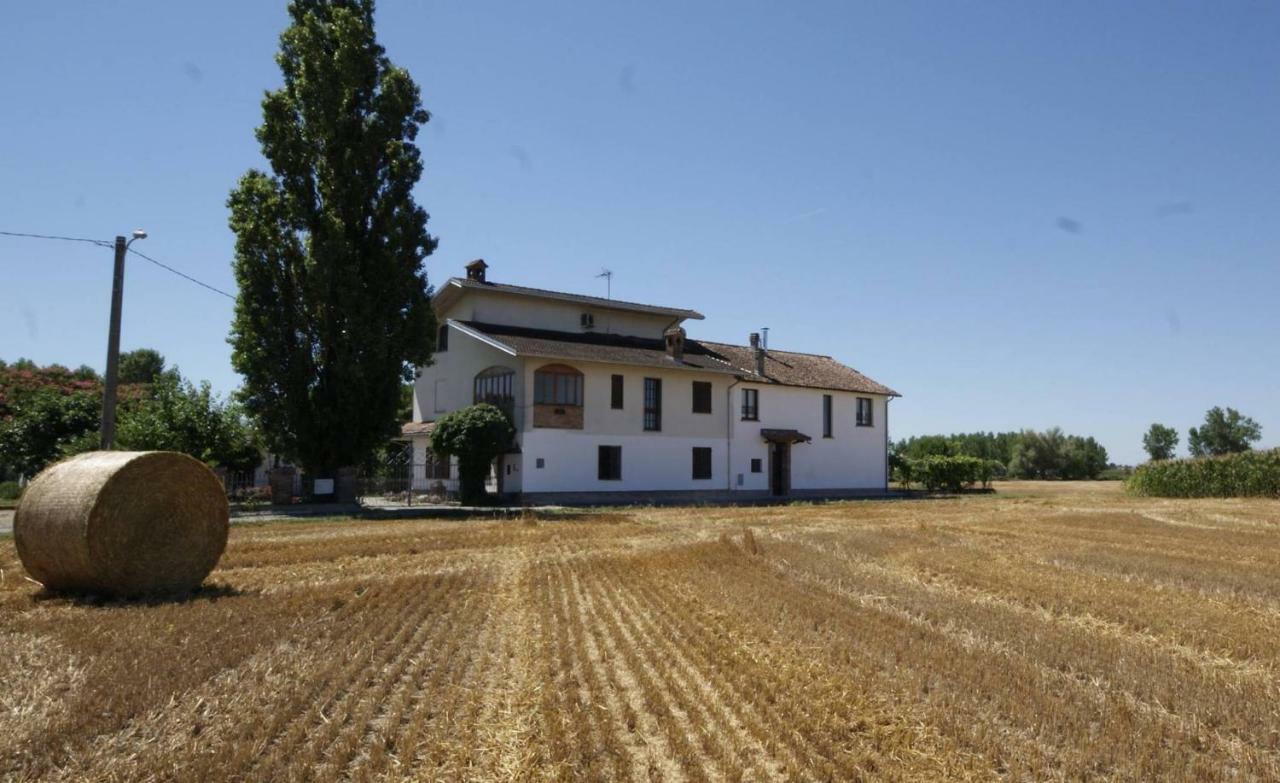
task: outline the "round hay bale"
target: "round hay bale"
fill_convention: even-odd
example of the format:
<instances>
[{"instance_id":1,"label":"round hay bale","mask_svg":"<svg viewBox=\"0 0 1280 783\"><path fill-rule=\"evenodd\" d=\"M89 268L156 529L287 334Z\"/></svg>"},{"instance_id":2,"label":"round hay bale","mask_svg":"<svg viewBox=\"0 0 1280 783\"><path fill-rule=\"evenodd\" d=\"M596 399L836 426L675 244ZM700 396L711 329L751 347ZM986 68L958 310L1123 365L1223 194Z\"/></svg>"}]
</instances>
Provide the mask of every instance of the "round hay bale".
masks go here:
<instances>
[{"instance_id":1,"label":"round hay bale","mask_svg":"<svg viewBox=\"0 0 1280 783\"><path fill-rule=\"evenodd\" d=\"M79 455L46 469L29 484L15 513L13 533L18 554L29 575L50 589L104 593L123 596L186 591L197 588L221 558L228 537L229 507L224 488L207 465L182 453L100 451Z\"/></svg>"}]
</instances>

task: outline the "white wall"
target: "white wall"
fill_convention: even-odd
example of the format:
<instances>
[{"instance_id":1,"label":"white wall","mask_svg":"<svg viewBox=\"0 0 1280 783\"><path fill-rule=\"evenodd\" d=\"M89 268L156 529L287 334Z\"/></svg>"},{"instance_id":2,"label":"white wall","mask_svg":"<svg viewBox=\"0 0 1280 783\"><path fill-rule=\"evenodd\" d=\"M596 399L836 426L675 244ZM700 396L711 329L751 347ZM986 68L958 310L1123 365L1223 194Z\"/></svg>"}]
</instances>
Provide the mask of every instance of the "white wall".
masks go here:
<instances>
[{"instance_id":1,"label":"white wall","mask_svg":"<svg viewBox=\"0 0 1280 783\"><path fill-rule=\"evenodd\" d=\"M791 486L793 490L848 489L885 489L886 454L885 450L886 398L882 396L816 389L743 383L733 389L733 438L729 448L732 464L730 472L733 489L769 490L769 462L768 445L760 436L760 429L794 429L812 438L811 442L793 444L791 448ZM759 389L759 421L742 421L740 415L742 388ZM873 426L856 425L856 399L859 395L873 399ZM825 393L833 397L832 438L824 438L822 398ZM750 462L753 457L762 460L762 472L750 473ZM743 485L737 485L737 473L743 474Z\"/></svg>"},{"instance_id":2,"label":"white wall","mask_svg":"<svg viewBox=\"0 0 1280 783\"><path fill-rule=\"evenodd\" d=\"M524 400L531 405L534 399L534 376L539 368L554 364L571 366L583 373L584 431L603 434L640 435L659 437L674 435L725 438L727 431L724 403L724 391L734 380L733 376L688 370L613 364L529 358L524 363ZM662 379L662 411L660 432L646 432L643 428L644 381L646 377ZM696 414L692 412L692 385L694 380L712 383L712 414ZM613 373L624 376L624 406L622 410L611 409ZM532 415L525 415L523 431L532 431Z\"/></svg>"},{"instance_id":3,"label":"white wall","mask_svg":"<svg viewBox=\"0 0 1280 783\"><path fill-rule=\"evenodd\" d=\"M576 303L514 295L500 292L466 289L462 297L444 313L439 314L442 323L444 318L577 333L585 332L581 327L581 314L590 312L594 317L594 332L629 335L658 339L662 338L664 329L674 321L672 317L614 310Z\"/></svg>"},{"instance_id":4,"label":"white wall","mask_svg":"<svg viewBox=\"0 0 1280 783\"><path fill-rule=\"evenodd\" d=\"M453 328L449 328L449 350L435 353L433 365L420 369L414 388L414 421L433 421L444 413L473 404L474 380L477 373L494 366L501 366L514 370L513 393L515 400L515 424L518 429L522 424L521 412L524 400L523 388L520 382L523 372L523 361Z\"/></svg>"},{"instance_id":5,"label":"white wall","mask_svg":"<svg viewBox=\"0 0 1280 783\"><path fill-rule=\"evenodd\" d=\"M538 429L523 433L523 492L602 492L660 490L724 490L725 439L689 437L673 435L610 435L581 431ZM618 481L598 479L598 448L602 445L622 446L622 479ZM712 480L692 480L692 450L694 446L712 448ZM544 468L537 468L538 458L544 459Z\"/></svg>"}]
</instances>

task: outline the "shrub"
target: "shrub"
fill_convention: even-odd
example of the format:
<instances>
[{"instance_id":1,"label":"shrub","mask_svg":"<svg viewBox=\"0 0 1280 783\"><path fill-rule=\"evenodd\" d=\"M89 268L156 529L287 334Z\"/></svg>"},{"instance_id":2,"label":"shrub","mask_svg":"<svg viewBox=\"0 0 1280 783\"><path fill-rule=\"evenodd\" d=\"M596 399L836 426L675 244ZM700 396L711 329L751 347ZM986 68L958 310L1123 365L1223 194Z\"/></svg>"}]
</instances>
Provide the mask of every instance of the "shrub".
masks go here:
<instances>
[{"instance_id":1,"label":"shrub","mask_svg":"<svg viewBox=\"0 0 1280 783\"><path fill-rule=\"evenodd\" d=\"M492 461L512 445L515 431L505 414L498 408L484 402L454 411L441 417L437 422L431 438L431 447L435 454L457 456L459 464L459 493L463 504L478 504L486 500L485 481Z\"/></svg>"},{"instance_id":2,"label":"shrub","mask_svg":"<svg viewBox=\"0 0 1280 783\"><path fill-rule=\"evenodd\" d=\"M22 495L22 487L15 481L0 482L0 500L16 500Z\"/></svg>"},{"instance_id":3,"label":"shrub","mask_svg":"<svg viewBox=\"0 0 1280 783\"><path fill-rule=\"evenodd\" d=\"M1163 497L1280 497L1280 448L1268 451L1252 451L1221 456L1151 462L1139 466L1126 482L1126 489L1130 494Z\"/></svg>"}]
</instances>

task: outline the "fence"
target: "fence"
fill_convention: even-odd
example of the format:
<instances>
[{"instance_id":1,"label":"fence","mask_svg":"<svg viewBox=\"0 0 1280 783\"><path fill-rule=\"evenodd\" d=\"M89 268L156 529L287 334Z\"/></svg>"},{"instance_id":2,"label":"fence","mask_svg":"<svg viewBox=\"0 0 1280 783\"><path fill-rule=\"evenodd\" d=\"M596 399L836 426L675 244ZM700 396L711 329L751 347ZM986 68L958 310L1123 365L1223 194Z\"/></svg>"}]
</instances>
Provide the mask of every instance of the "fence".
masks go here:
<instances>
[{"instance_id":1,"label":"fence","mask_svg":"<svg viewBox=\"0 0 1280 783\"><path fill-rule=\"evenodd\" d=\"M458 487L456 467L447 460L414 461L411 448L389 454L373 465L359 472L355 479L356 500L363 505L375 507L400 506L445 502L457 497ZM270 503L285 504L306 498L308 481L301 471L286 468L282 470L264 470L241 472L216 471L226 490L228 500L233 503ZM488 491L497 492L499 488L498 476L492 469L485 485Z\"/></svg>"}]
</instances>

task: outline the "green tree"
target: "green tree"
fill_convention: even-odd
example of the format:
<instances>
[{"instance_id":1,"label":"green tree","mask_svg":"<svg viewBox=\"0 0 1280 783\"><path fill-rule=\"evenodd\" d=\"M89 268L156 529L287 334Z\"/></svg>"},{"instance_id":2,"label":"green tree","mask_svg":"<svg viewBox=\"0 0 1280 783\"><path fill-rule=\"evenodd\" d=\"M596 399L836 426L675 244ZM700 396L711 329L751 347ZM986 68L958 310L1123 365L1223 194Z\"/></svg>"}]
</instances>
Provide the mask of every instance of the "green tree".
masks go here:
<instances>
[{"instance_id":1,"label":"green tree","mask_svg":"<svg viewBox=\"0 0 1280 783\"><path fill-rule=\"evenodd\" d=\"M485 483L492 461L511 446L515 432L508 418L498 407L485 403L480 403L445 414L438 419L431 437L431 449L438 454L457 457L459 466L459 494L463 504L475 504L485 501Z\"/></svg>"},{"instance_id":2,"label":"green tree","mask_svg":"<svg viewBox=\"0 0 1280 783\"><path fill-rule=\"evenodd\" d=\"M239 407L232 403L224 403L213 394L207 381L196 387L173 372L160 375L153 385L149 396L123 409L117 430L117 447L128 450L165 450L186 453L212 466L240 471L253 469L261 459L256 436Z\"/></svg>"},{"instance_id":3,"label":"green tree","mask_svg":"<svg viewBox=\"0 0 1280 783\"><path fill-rule=\"evenodd\" d=\"M1061 461L1057 468L1058 477L1066 480L1097 479L1107 466L1108 458L1106 450L1092 437L1072 436L1067 437L1061 453Z\"/></svg>"},{"instance_id":4,"label":"green tree","mask_svg":"<svg viewBox=\"0 0 1280 783\"><path fill-rule=\"evenodd\" d=\"M1032 478L1045 479L1058 478L1064 462L1064 455L1067 439L1060 428L1055 427L1043 432L1028 430L1022 432L1013 448L1008 471L1020 478Z\"/></svg>"},{"instance_id":5,"label":"green tree","mask_svg":"<svg viewBox=\"0 0 1280 783\"><path fill-rule=\"evenodd\" d=\"M1214 456L1249 451L1252 443L1261 439L1261 427L1257 422L1232 408L1223 409L1216 406L1206 412L1204 423L1200 428L1190 428L1188 435L1188 445L1192 456Z\"/></svg>"},{"instance_id":6,"label":"green tree","mask_svg":"<svg viewBox=\"0 0 1280 783\"><path fill-rule=\"evenodd\" d=\"M407 72L393 65L375 39L373 0L294 0L288 7L291 24L282 35L277 59L285 84L263 98L264 121L255 134L273 173L250 169L229 197L230 225L237 237L234 266L239 289L231 335L234 368L246 378L241 397L272 450L292 457L317 476L364 461L395 431L402 383L411 379L412 366L430 363L436 328L423 261L437 245L425 229L428 217L411 196L423 168L414 139L428 115L420 103L419 90Z\"/></svg>"},{"instance_id":7,"label":"green tree","mask_svg":"<svg viewBox=\"0 0 1280 783\"><path fill-rule=\"evenodd\" d=\"M1179 435L1175 429L1158 423L1153 423L1143 438L1143 446L1151 461L1167 460L1174 457L1179 439Z\"/></svg>"},{"instance_id":8,"label":"green tree","mask_svg":"<svg viewBox=\"0 0 1280 783\"><path fill-rule=\"evenodd\" d=\"M0 421L0 463L8 472L31 477L66 454L73 444L91 437L96 445L101 413L101 399L99 394L87 391L66 392L53 388L42 388L29 393L13 410L9 417Z\"/></svg>"},{"instance_id":9,"label":"green tree","mask_svg":"<svg viewBox=\"0 0 1280 783\"><path fill-rule=\"evenodd\" d=\"M165 357L154 349L142 348L122 353L119 358L118 371L119 384L145 384L154 383L165 371Z\"/></svg>"}]
</instances>

